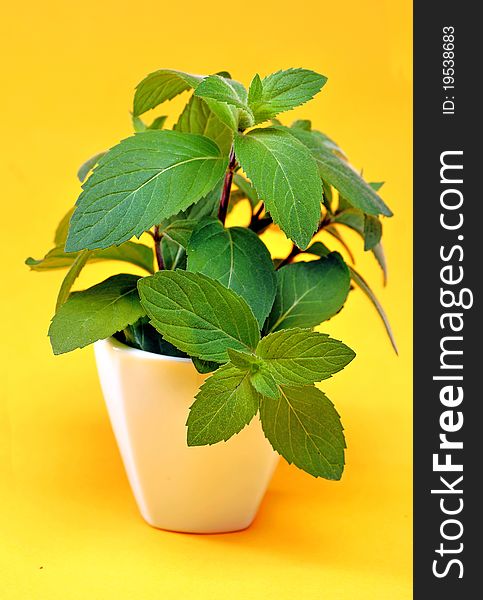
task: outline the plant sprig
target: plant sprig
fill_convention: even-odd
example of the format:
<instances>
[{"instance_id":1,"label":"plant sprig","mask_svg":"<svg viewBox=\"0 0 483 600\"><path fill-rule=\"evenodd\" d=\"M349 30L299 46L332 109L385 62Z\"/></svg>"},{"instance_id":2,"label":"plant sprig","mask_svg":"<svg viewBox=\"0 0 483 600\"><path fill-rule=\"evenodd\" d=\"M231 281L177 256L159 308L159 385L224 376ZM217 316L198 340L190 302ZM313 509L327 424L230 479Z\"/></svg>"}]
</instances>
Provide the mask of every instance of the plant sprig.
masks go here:
<instances>
[{"instance_id":1,"label":"plant sprig","mask_svg":"<svg viewBox=\"0 0 483 600\"><path fill-rule=\"evenodd\" d=\"M83 189L75 205L62 220L55 234L54 247L43 259L26 261L33 271L68 268L49 333L54 353L64 353L113 335L130 345L148 351L189 357L200 372L211 374L199 391L188 417L188 445L214 444L237 434L259 412L263 429L272 446L290 462L313 475L339 480L343 470L345 441L339 417L331 401L314 385L344 368L356 354L342 343L312 329L342 310L353 282L365 292L382 318L395 348L395 342L385 313L365 279L319 237L334 236L353 255L342 234L345 227L357 232L382 268L385 282L388 273L381 243L383 217L391 217L391 211L378 194L380 184L368 183L351 167L344 152L328 136L312 128L310 120L296 120L290 127L283 125L277 116L312 99L327 82L325 77L307 69L288 69L264 77L255 74L248 89L225 72L204 76L163 69L150 74L136 87L132 112L134 135L83 163L78 174ZM118 274L84 291L69 293L82 268L96 260L118 260L148 271L148 276ZM192 94L172 129L165 129L166 115L158 116L147 125L142 115L186 91ZM261 235L268 228L279 228L292 242L292 250L282 259L272 259ZM252 214L247 227L226 227L226 217L238 202L246 202ZM152 247L131 240L145 233L151 237Z\"/></svg>"}]
</instances>

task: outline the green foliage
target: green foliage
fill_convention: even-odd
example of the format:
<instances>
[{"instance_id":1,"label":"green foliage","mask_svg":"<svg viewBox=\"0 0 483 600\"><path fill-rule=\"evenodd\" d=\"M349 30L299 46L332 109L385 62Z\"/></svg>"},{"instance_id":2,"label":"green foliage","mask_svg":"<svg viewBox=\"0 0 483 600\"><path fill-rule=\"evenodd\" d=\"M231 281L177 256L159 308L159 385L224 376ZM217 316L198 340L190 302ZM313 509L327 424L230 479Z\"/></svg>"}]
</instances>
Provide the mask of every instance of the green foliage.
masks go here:
<instances>
[{"instance_id":1,"label":"green foliage","mask_svg":"<svg viewBox=\"0 0 483 600\"><path fill-rule=\"evenodd\" d=\"M221 120L218 117L208 105L203 98L199 97L193 95L181 114L175 126L175 130L184 133L192 133L202 135L213 140L224 153L228 154L233 138L233 131Z\"/></svg>"},{"instance_id":2,"label":"green foliage","mask_svg":"<svg viewBox=\"0 0 483 600\"><path fill-rule=\"evenodd\" d=\"M286 131L272 128L254 129L246 135L237 135L235 139L235 153L242 167L252 182L258 194L263 200L274 222L280 226L287 236L303 249L307 247L318 226L320 218L320 205L323 193L315 162L306 147Z\"/></svg>"},{"instance_id":3,"label":"green foliage","mask_svg":"<svg viewBox=\"0 0 483 600\"><path fill-rule=\"evenodd\" d=\"M139 267L153 274L153 256L152 249L145 245L129 241L117 246L112 246L105 249L92 251L89 256L89 262L93 262L109 260L115 260L130 263ZM68 253L63 250L63 245L54 248L47 253L43 259L39 259L27 258L25 262L32 270L39 271L66 268L71 267L80 252L72 252Z\"/></svg>"},{"instance_id":4,"label":"green foliage","mask_svg":"<svg viewBox=\"0 0 483 600\"><path fill-rule=\"evenodd\" d=\"M202 274L182 271L162 271L139 281L139 290L142 304L154 327L169 341L188 354L205 360L223 363L228 361L227 348L246 350L255 348L259 340L259 330L257 322L246 302L231 290L214 280Z\"/></svg>"},{"instance_id":5,"label":"green foliage","mask_svg":"<svg viewBox=\"0 0 483 600\"><path fill-rule=\"evenodd\" d=\"M291 387L282 386L280 395L278 399L263 398L260 407L260 415L264 432L271 444L286 460L314 476L335 480L340 479L344 466L344 457L345 441L339 415L330 401L318 388L309 386Z\"/></svg>"},{"instance_id":6,"label":"green foliage","mask_svg":"<svg viewBox=\"0 0 483 600\"><path fill-rule=\"evenodd\" d=\"M138 134L121 142L102 157L97 168L85 184L72 218L66 245L66 251L102 248L120 244L133 236L138 236L161 220L185 209L208 193L223 175L227 162L214 142L203 136L169 131L153 131Z\"/></svg>"},{"instance_id":7,"label":"green foliage","mask_svg":"<svg viewBox=\"0 0 483 600\"><path fill-rule=\"evenodd\" d=\"M267 248L255 233L246 228L238 227L225 228L218 219L212 218L200 222L189 240L187 269L193 272L202 273L218 281L228 288L232 289L246 301L259 323L261 328L272 307L276 291L276 275L270 255Z\"/></svg>"},{"instance_id":8,"label":"green foliage","mask_svg":"<svg viewBox=\"0 0 483 600\"><path fill-rule=\"evenodd\" d=\"M166 101L171 99L184 91L197 86L203 78L196 75L192 75L178 71L166 69L162 69L150 74L137 85L134 98L133 115L136 117Z\"/></svg>"},{"instance_id":9,"label":"green foliage","mask_svg":"<svg viewBox=\"0 0 483 600\"><path fill-rule=\"evenodd\" d=\"M306 329L295 328L282 330L268 335L261 340L256 350L257 354L268 367L275 381L281 385L292 385L311 384L328 378L341 370L355 357L355 353L343 343L326 335Z\"/></svg>"},{"instance_id":10,"label":"green foliage","mask_svg":"<svg viewBox=\"0 0 483 600\"><path fill-rule=\"evenodd\" d=\"M49 330L49 336L54 354L59 354L71 351L77 348L81 348L98 340L106 338L138 320L145 313L140 303L136 285L139 277L134 275L120 274L111 277L103 282L83 291L71 294L67 301L59 308L51 323Z\"/></svg>"},{"instance_id":11,"label":"green foliage","mask_svg":"<svg viewBox=\"0 0 483 600\"><path fill-rule=\"evenodd\" d=\"M319 92L326 82L327 78L312 71L304 69L289 69L285 71L280 71L270 75L262 80L256 75L251 84L249 94L249 104L257 123L271 119L278 114L302 105Z\"/></svg>"},{"instance_id":12,"label":"green foliage","mask_svg":"<svg viewBox=\"0 0 483 600\"><path fill-rule=\"evenodd\" d=\"M350 277L348 268L338 253L334 252L325 258L310 262L299 262L282 267L277 273L277 291L272 310L269 316L267 329L269 332L296 327L313 327L334 316L342 307L348 295L350 284Z\"/></svg>"},{"instance_id":13,"label":"green foliage","mask_svg":"<svg viewBox=\"0 0 483 600\"><path fill-rule=\"evenodd\" d=\"M381 266L386 279L386 263L381 243L382 223L379 217L392 214L378 193L382 183L368 183L350 166L346 154L330 137L314 129L310 120L299 119L287 127L275 116L307 102L324 87L326 77L305 69L282 70L262 78L255 74L248 89L225 72L205 76L164 69L149 74L136 88L131 120L136 134L86 161L77 172L83 188L75 207L67 212L55 231L53 248L41 259L28 258L26 264L36 272L66 268L49 334L54 354L71 351L110 336L138 350L193 360L194 368L207 376L191 408L187 422L187 439L190 446L218 443L240 432L258 414L271 446L290 462L316 477L339 479L343 471L345 442L339 416L331 402L314 384L333 376L350 363L356 354L342 342L312 329L341 311L352 284L361 288L376 308L395 348L395 342L385 313L366 280L326 244L326 233L341 242L353 263L353 251L342 235L344 226L356 231ZM84 291L70 293L85 264L102 260L129 262L151 274L145 278L119 273ZM186 91L191 93L172 130L166 129L166 114L146 120L141 115ZM287 256L272 260L262 232L275 224L295 243ZM245 227L225 225L225 218L238 201L247 200L230 218L249 212ZM319 258L310 262L297 262L305 253ZM150 245L131 240L144 234ZM270 127L255 127L268 120Z\"/></svg>"},{"instance_id":14,"label":"green foliage","mask_svg":"<svg viewBox=\"0 0 483 600\"><path fill-rule=\"evenodd\" d=\"M259 395L253 387L250 382L248 373L238 369L230 363L219 368L201 387L191 408L187 422L188 430L187 442L189 446L196 446L216 443L225 440L238 433L247 425L257 412L259 405Z\"/></svg>"},{"instance_id":15,"label":"green foliage","mask_svg":"<svg viewBox=\"0 0 483 600\"><path fill-rule=\"evenodd\" d=\"M327 138L316 131L305 131L299 128L289 129L294 136L309 148L318 165L320 176L331 185L337 189L350 204L368 214L375 215L382 214L386 216L393 216L390 210L370 185L365 182L347 162L339 157L327 143Z\"/></svg>"}]
</instances>

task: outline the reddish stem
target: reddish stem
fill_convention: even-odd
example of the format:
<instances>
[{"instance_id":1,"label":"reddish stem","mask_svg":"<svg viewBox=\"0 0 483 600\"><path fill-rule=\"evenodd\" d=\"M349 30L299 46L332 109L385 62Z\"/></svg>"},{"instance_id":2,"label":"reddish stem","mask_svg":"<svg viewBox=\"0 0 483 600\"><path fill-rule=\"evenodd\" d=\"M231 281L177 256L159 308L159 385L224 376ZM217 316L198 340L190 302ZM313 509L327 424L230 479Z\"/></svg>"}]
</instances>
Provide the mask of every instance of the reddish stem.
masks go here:
<instances>
[{"instance_id":1,"label":"reddish stem","mask_svg":"<svg viewBox=\"0 0 483 600\"><path fill-rule=\"evenodd\" d=\"M222 193L219 207L218 218L223 224L225 223L228 207L234 171L236 166L236 159L233 146L230 152L230 158L228 167L225 175Z\"/></svg>"}]
</instances>

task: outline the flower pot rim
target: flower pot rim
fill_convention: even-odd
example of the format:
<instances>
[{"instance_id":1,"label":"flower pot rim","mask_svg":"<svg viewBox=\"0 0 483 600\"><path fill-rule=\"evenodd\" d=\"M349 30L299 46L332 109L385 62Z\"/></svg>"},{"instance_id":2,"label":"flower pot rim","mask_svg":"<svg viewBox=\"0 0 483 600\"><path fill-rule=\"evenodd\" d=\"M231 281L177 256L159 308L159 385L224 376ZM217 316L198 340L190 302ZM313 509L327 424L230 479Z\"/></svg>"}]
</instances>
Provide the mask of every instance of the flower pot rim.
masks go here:
<instances>
[{"instance_id":1,"label":"flower pot rim","mask_svg":"<svg viewBox=\"0 0 483 600\"><path fill-rule=\"evenodd\" d=\"M164 362L193 363L190 358L178 357L153 353L143 350L131 347L121 342L112 336L103 340L99 340L94 344L109 344L114 350L142 358L146 360L150 360Z\"/></svg>"}]
</instances>

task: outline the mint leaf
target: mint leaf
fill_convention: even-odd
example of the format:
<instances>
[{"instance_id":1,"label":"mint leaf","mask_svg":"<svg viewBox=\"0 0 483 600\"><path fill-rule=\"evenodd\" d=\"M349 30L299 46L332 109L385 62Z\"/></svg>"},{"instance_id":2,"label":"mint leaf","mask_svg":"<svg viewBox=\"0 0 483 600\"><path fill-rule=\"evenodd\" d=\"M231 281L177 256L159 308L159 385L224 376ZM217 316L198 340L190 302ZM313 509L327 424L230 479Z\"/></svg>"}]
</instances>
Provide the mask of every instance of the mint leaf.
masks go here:
<instances>
[{"instance_id":1,"label":"mint leaf","mask_svg":"<svg viewBox=\"0 0 483 600\"><path fill-rule=\"evenodd\" d=\"M298 327L313 327L330 318L340 310L348 295L350 284L350 277L348 267L337 252L333 252L325 258L310 262L301 262L290 264L277 271L277 292L272 310L269 316L267 325L269 331Z\"/></svg>"},{"instance_id":2,"label":"mint leaf","mask_svg":"<svg viewBox=\"0 0 483 600\"><path fill-rule=\"evenodd\" d=\"M136 116L132 116L132 120L133 128L135 132L143 132L147 130L162 130L167 119L167 115L156 117L151 124L152 125L147 125L141 118Z\"/></svg>"},{"instance_id":3,"label":"mint leaf","mask_svg":"<svg viewBox=\"0 0 483 600\"><path fill-rule=\"evenodd\" d=\"M83 250L77 254L64 279L59 290L56 302L56 313L61 306L65 303L69 296L72 286L89 259L93 251Z\"/></svg>"},{"instance_id":4,"label":"mint leaf","mask_svg":"<svg viewBox=\"0 0 483 600\"><path fill-rule=\"evenodd\" d=\"M307 148L289 133L280 129L266 128L253 130L246 135L236 135L235 140L235 153L243 169L252 182L258 194L263 200L275 223L279 225L286 234L291 239L302 249L307 247L318 226L323 192L316 165Z\"/></svg>"},{"instance_id":5,"label":"mint leaf","mask_svg":"<svg viewBox=\"0 0 483 600\"><path fill-rule=\"evenodd\" d=\"M244 370L250 370L256 367L261 362L254 354L229 348L227 352L231 363L238 368Z\"/></svg>"},{"instance_id":6,"label":"mint leaf","mask_svg":"<svg viewBox=\"0 0 483 600\"><path fill-rule=\"evenodd\" d=\"M88 262L94 262L106 260L114 260L131 263L142 268L148 272L153 274L153 253L152 249L145 245L128 241L117 247L113 246L106 249L93 251L89 256ZM80 252L66 253L63 249L63 245L54 248L47 253L43 259L37 260L29 257L25 262L32 270L41 271L65 268L70 267L78 256Z\"/></svg>"},{"instance_id":7,"label":"mint leaf","mask_svg":"<svg viewBox=\"0 0 483 600\"><path fill-rule=\"evenodd\" d=\"M377 194L346 161L340 158L326 145L326 138L320 132L314 131L308 132L298 128L289 130L294 136L309 148L318 165L320 176L337 190L353 206L360 209L365 213L373 215L382 214L386 216L392 216L392 212Z\"/></svg>"},{"instance_id":8,"label":"mint leaf","mask_svg":"<svg viewBox=\"0 0 483 600\"><path fill-rule=\"evenodd\" d=\"M254 125L254 120L253 115L247 103L247 91L242 84L234 80L221 77L218 75L211 75L203 80L196 88L195 95L204 98L208 101L210 108L226 123L233 129L238 129L231 124L227 122L223 115L219 113L221 103L240 110L239 119L239 125L244 128Z\"/></svg>"},{"instance_id":9,"label":"mint leaf","mask_svg":"<svg viewBox=\"0 0 483 600\"><path fill-rule=\"evenodd\" d=\"M304 252L308 253L313 254L320 257L324 257L328 256L331 252L331 251L326 245L319 241L317 241L310 245L310 247Z\"/></svg>"},{"instance_id":10,"label":"mint leaf","mask_svg":"<svg viewBox=\"0 0 483 600\"><path fill-rule=\"evenodd\" d=\"M83 291L73 293L59 309L53 318L49 330L49 335L54 354L60 354L84 347L98 340L106 338L123 329L128 325L136 322L144 313L140 303L136 286L139 277L134 275L120 274L109 278L103 282Z\"/></svg>"},{"instance_id":11,"label":"mint leaf","mask_svg":"<svg viewBox=\"0 0 483 600\"><path fill-rule=\"evenodd\" d=\"M139 319L136 323L127 326L119 336L120 337L124 336L123 342L130 346L144 351L162 355L183 358L187 358L186 354L180 351L174 346L163 339L161 335L149 323L149 319L145 316Z\"/></svg>"},{"instance_id":12,"label":"mint leaf","mask_svg":"<svg viewBox=\"0 0 483 600\"><path fill-rule=\"evenodd\" d=\"M151 320L151 324L171 343L188 354L205 360L223 363L228 361L227 349L249 350L255 348L259 340L259 331L257 322L246 302L231 290L214 280L202 274L182 271L160 271L153 276L142 279L139 283L139 290L142 304Z\"/></svg>"},{"instance_id":13,"label":"mint leaf","mask_svg":"<svg viewBox=\"0 0 483 600\"><path fill-rule=\"evenodd\" d=\"M301 120L297 120L292 123L291 128L300 129L307 131L311 131L312 127L312 124L310 120L307 120L303 119Z\"/></svg>"},{"instance_id":14,"label":"mint leaf","mask_svg":"<svg viewBox=\"0 0 483 600\"><path fill-rule=\"evenodd\" d=\"M64 246L67 236L71 218L74 211L74 207L71 207L61 220L58 225L55 234L54 238L54 242L55 246Z\"/></svg>"},{"instance_id":15,"label":"mint leaf","mask_svg":"<svg viewBox=\"0 0 483 600\"><path fill-rule=\"evenodd\" d=\"M383 323L392 346L397 355L398 351L394 335L388 318L382 306L367 282L353 267L349 266L352 279L361 289L369 299L377 311Z\"/></svg>"},{"instance_id":16,"label":"mint leaf","mask_svg":"<svg viewBox=\"0 0 483 600\"><path fill-rule=\"evenodd\" d=\"M333 221L337 224L341 224L346 226L355 231L365 240L365 217L361 210L353 208L348 208L343 210L333 217ZM383 272L384 284L386 284L387 278L387 267L384 252L382 245L380 241L371 248L372 252ZM379 234L378 230L376 228L376 236L370 241L374 241L378 238ZM380 232L382 236L382 224ZM365 241L365 250L367 245Z\"/></svg>"},{"instance_id":17,"label":"mint leaf","mask_svg":"<svg viewBox=\"0 0 483 600\"><path fill-rule=\"evenodd\" d=\"M163 115L155 118L151 124L147 126L148 131L149 130L162 130L167 119L167 115Z\"/></svg>"},{"instance_id":18,"label":"mint leaf","mask_svg":"<svg viewBox=\"0 0 483 600\"><path fill-rule=\"evenodd\" d=\"M106 153L107 152L103 151L91 157L84 162L78 169L77 176L80 182L83 183L89 173Z\"/></svg>"},{"instance_id":19,"label":"mint leaf","mask_svg":"<svg viewBox=\"0 0 483 600\"><path fill-rule=\"evenodd\" d=\"M230 363L219 368L201 387L191 408L187 422L188 430L187 442L189 446L196 446L216 443L220 441L225 441L242 430L248 424L258 411L259 403L259 396L250 383L248 372L239 370Z\"/></svg>"},{"instance_id":20,"label":"mint leaf","mask_svg":"<svg viewBox=\"0 0 483 600\"><path fill-rule=\"evenodd\" d=\"M110 150L100 161L98 166L84 186L84 190L79 198L72 218L65 251L74 251L85 248L94 249L118 245L134 236L138 236L163 219L185 209L208 193L221 178L227 165L227 157L223 157L219 149L213 141L203 136L169 131L150 131L128 138Z\"/></svg>"},{"instance_id":21,"label":"mint leaf","mask_svg":"<svg viewBox=\"0 0 483 600\"><path fill-rule=\"evenodd\" d=\"M261 367L250 374L250 381L254 388L263 396L269 398L276 399L280 397L281 391L270 371L262 363Z\"/></svg>"},{"instance_id":22,"label":"mint leaf","mask_svg":"<svg viewBox=\"0 0 483 600\"><path fill-rule=\"evenodd\" d=\"M220 366L220 364L215 362L210 361L206 361L196 357L191 357L194 366L199 373L204 374L210 373L217 370Z\"/></svg>"},{"instance_id":23,"label":"mint leaf","mask_svg":"<svg viewBox=\"0 0 483 600\"><path fill-rule=\"evenodd\" d=\"M256 354L268 368L277 384L291 385L310 384L326 379L344 368L355 357L355 353L343 343L326 335L306 329L295 328L278 331L262 338L257 347Z\"/></svg>"},{"instance_id":24,"label":"mint leaf","mask_svg":"<svg viewBox=\"0 0 483 600\"><path fill-rule=\"evenodd\" d=\"M255 189L249 181L239 173L234 173L233 181L238 188L249 201L253 209L260 201L258 195Z\"/></svg>"},{"instance_id":25,"label":"mint leaf","mask_svg":"<svg viewBox=\"0 0 483 600\"><path fill-rule=\"evenodd\" d=\"M374 248L380 242L382 235L382 225L379 219L372 215L364 215L364 250L370 250Z\"/></svg>"},{"instance_id":26,"label":"mint leaf","mask_svg":"<svg viewBox=\"0 0 483 600\"><path fill-rule=\"evenodd\" d=\"M235 292L246 301L261 326L271 309L276 291L276 275L268 249L255 233L246 228L239 227L225 228L218 219L213 218L202 221L193 232L189 241L187 250L188 258L187 269L192 272L202 273L218 281Z\"/></svg>"},{"instance_id":27,"label":"mint leaf","mask_svg":"<svg viewBox=\"0 0 483 600\"><path fill-rule=\"evenodd\" d=\"M277 400L262 398L260 405L260 415L264 432L274 449L287 460L313 476L334 480L340 479L344 468L344 456L345 442L340 418L333 405L323 392L312 386L302 386L298 387L282 387L280 396Z\"/></svg>"},{"instance_id":28,"label":"mint leaf","mask_svg":"<svg viewBox=\"0 0 483 600\"><path fill-rule=\"evenodd\" d=\"M256 103L262 100L263 96L263 85L259 74L256 74L253 78L250 84L248 92L248 103L251 107Z\"/></svg>"},{"instance_id":29,"label":"mint leaf","mask_svg":"<svg viewBox=\"0 0 483 600\"><path fill-rule=\"evenodd\" d=\"M200 134L213 140L224 153L228 154L232 143L233 135L232 129L223 123L210 108L202 98L193 95L181 114L174 128L178 132Z\"/></svg>"},{"instance_id":30,"label":"mint leaf","mask_svg":"<svg viewBox=\"0 0 483 600\"><path fill-rule=\"evenodd\" d=\"M177 243L186 249L187 246L193 231L198 226L198 221L193 219L182 219L173 221L164 228L160 228L160 232L167 238Z\"/></svg>"},{"instance_id":31,"label":"mint leaf","mask_svg":"<svg viewBox=\"0 0 483 600\"><path fill-rule=\"evenodd\" d=\"M251 92L249 105L255 115L256 123L271 119L280 113L294 108L303 104L314 97L326 83L327 78L312 71L304 69L289 69L284 71L279 71L264 78L261 82L255 78L250 87Z\"/></svg>"},{"instance_id":32,"label":"mint leaf","mask_svg":"<svg viewBox=\"0 0 483 600\"><path fill-rule=\"evenodd\" d=\"M168 270L182 269L186 269L186 260L187 262L186 252L183 246L172 240L167 237L163 237L161 240L160 245L164 268Z\"/></svg>"},{"instance_id":33,"label":"mint leaf","mask_svg":"<svg viewBox=\"0 0 483 600\"><path fill-rule=\"evenodd\" d=\"M196 87L203 77L168 69L162 69L150 74L137 85L134 98L133 115L137 117L147 111L154 108L165 101L170 100L179 94L188 89Z\"/></svg>"}]
</instances>

